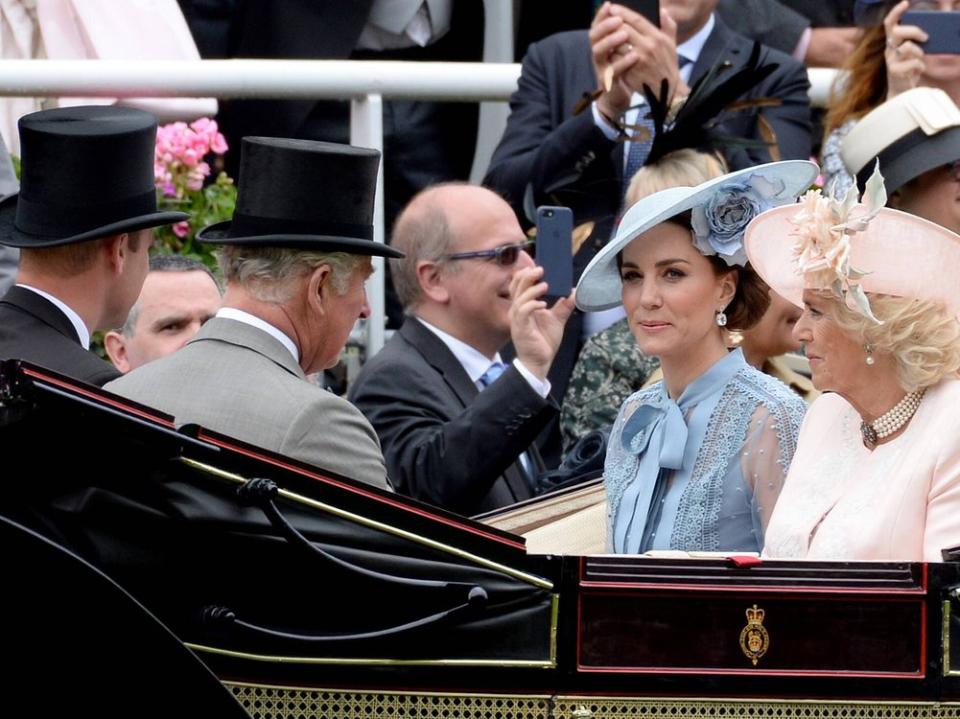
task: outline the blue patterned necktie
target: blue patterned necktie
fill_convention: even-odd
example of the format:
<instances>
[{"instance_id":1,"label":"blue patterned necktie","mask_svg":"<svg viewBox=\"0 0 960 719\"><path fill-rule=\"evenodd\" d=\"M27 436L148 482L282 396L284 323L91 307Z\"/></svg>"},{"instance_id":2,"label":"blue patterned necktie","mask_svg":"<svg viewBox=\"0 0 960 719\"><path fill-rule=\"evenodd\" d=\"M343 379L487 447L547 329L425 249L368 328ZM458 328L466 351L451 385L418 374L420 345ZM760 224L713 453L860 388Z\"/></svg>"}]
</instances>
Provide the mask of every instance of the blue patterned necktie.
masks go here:
<instances>
[{"instance_id":1,"label":"blue patterned necktie","mask_svg":"<svg viewBox=\"0 0 960 719\"><path fill-rule=\"evenodd\" d=\"M653 120L649 115L649 107L645 102L638 110L636 119L634 123L638 128L633 133L645 137L636 141L631 141L624 166L622 189L624 197L631 179L634 175L645 163L652 148L655 132ZM678 56L678 66L681 70L689 64L691 60L682 56Z\"/></svg>"},{"instance_id":2,"label":"blue patterned necktie","mask_svg":"<svg viewBox=\"0 0 960 719\"><path fill-rule=\"evenodd\" d=\"M478 380L484 389L495 381L505 370L507 366L501 362L493 362L483 375Z\"/></svg>"},{"instance_id":3,"label":"blue patterned necktie","mask_svg":"<svg viewBox=\"0 0 960 719\"><path fill-rule=\"evenodd\" d=\"M523 472L524 478L530 486L532 491L536 494L535 474L536 474L533 463L527 452L523 451L517 458ZM494 382L506 370L507 365L501 362L493 362L484 374L480 377L478 381L484 389Z\"/></svg>"}]
</instances>

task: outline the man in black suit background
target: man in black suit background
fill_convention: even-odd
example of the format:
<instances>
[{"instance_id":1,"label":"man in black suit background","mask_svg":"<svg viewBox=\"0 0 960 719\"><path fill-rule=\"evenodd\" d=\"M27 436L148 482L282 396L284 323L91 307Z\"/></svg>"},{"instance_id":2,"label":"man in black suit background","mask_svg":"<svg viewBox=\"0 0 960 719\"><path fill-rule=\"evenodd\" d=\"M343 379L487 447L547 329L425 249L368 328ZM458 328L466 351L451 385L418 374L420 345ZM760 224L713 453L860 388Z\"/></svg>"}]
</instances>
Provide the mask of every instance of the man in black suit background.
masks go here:
<instances>
[{"instance_id":1,"label":"man in black suit background","mask_svg":"<svg viewBox=\"0 0 960 719\"><path fill-rule=\"evenodd\" d=\"M719 0L717 11L732 30L789 54L811 67L840 67L856 46L862 33L855 25L854 0L831 0L827 2L812 2L808 0Z\"/></svg>"},{"instance_id":2,"label":"man in black suit background","mask_svg":"<svg viewBox=\"0 0 960 719\"><path fill-rule=\"evenodd\" d=\"M0 359L22 359L99 386L121 375L115 368L88 351L91 332L121 325L138 295L147 273L153 227L186 219L186 213L157 211L153 166L156 118L140 110L108 106L53 109L24 116L19 123L22 154L20 193L0 203L0 244L21 248L20 264L15 285L0 300Z\"/></svg>"},{"instance_id":3,"label":"man in black suit background","mask_svg":"<svg viewBox=\"0 0 960 719\"><path fill-rule=\"evenodd\" d=\"M407 312L405 323L384 348L364 366L348 397L367 416L379 436L391 482L399 492L463 514L475 514L532 497L536 475L542 467L532 442L558 411L546 378L574 303L568 297L547 309L541 299L547 286L539 281L542 272L525 252L527 241L510 206L486 188L446 183L418 194L398 218L391 245L407 254L403 260L391 260L397 290ZM517 358L506 367L501 361L499 350L512 338Z\"/></svg>"},{"instance_id":4,"label":"man in black suit background","mask_svg":"<svg viewBox=\"0 0 960 719\"><path fill-rule=\"evenodd\" d=\"M717 0L661 0L660 28L623 5L606 3L598 10L590 30L559 33L530 46L524 60L518 89L511 99L512 111L503 137L491 161L485 183L505 195L520 217L529 217L529 208L539 204L561 204L573 208L577 222L617 216L630 170L644 164L629 134L621 139L618 124L641 124L644 111L630 108L642 102L642 85L659 88L662 79L668 80L673 97L679 97L713 66L723 66L728 77L748 62L753 42L729 29L714 13ZM745 94L744 99L773 98L778 104L758 110L775 134L781 159L808 158L811 146L807 75L802 65L785 54L763 47L759 61L779 65L776 71ZM732 113L722 128L735 137L762 139L761 124L753 112ZM733 147L725 154L732 170L771 160L769 149ZM600 88L599 96L576 115L574 111L583 98ZM612 65L615 75L609 88L605 88L604 73Z\"/></svg>"}]
</instances>

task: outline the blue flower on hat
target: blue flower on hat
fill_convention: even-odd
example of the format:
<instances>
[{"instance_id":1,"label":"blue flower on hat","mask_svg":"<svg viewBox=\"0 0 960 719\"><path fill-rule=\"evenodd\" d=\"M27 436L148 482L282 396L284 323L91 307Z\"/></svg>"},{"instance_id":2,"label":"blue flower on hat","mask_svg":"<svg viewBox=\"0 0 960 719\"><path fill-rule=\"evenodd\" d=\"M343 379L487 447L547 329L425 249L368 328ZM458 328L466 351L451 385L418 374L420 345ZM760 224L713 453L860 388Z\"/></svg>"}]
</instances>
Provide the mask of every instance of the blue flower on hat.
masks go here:
<instances>
[{"instance_id":1,"label":"blue flower on hat","mask_svg":"<svg viewBox=\"0 0 960 719\"><path fill-rule=\"evenodd\" d=\"M743 244L743 237L746 226L755 216L780 203L775 200L784 193L784 182L778 179L770 180L754 173L745 179L720 185L707 202L692 209L692 224L695 246L703 255L719 255L729 265L746 266L747 259Z\"/></svg>"}]
</instances>

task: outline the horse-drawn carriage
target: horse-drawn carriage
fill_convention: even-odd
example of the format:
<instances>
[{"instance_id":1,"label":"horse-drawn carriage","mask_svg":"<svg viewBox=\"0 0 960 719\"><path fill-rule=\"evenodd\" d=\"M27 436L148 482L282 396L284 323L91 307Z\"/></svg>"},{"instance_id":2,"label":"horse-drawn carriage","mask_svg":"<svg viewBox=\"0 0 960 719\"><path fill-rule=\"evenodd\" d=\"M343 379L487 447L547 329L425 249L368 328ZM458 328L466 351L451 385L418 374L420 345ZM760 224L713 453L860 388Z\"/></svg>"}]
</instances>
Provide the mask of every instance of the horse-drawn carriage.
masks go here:
<instances>
[{"instance_id":1,"label":"horse-drawn carriage","mask_svg":"<svg viewBox=\"0 0 960 719\"><path fill-rule=\"evenodd\" d=\"M63 706L96 706L101 715L167 715L172 702L184 715L217 714L220 698L209 703L172 667L195 660L124 613L107 609L98 568L161 621L254 717L874 717L960 716L960 564L767 562L751 557L701 558L532 555L517 535L273 455L196 427L174 428L170 418L25 364L7 362L0 369L0 438L6 469L0 492L6 589L0 595L8 627L0 641L8 657L31 657L8 676L6 695L44 702L33 690L67 681L73 689ZM138 707L114 706L131 695L116 690L126 674L140 676ZM197 664L193 675L202 685L205 671ZM211 695L224 692L211 680Z\"/></svg>"}]
</instances>

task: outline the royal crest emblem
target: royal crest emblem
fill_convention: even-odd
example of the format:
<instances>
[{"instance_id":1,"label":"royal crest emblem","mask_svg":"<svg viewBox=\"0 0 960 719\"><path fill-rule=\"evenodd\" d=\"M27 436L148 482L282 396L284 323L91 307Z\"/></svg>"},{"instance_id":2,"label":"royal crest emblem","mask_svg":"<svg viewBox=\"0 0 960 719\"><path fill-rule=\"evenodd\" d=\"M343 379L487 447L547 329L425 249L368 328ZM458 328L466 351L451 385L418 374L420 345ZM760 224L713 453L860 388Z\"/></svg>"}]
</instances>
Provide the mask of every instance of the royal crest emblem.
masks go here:
<instances>
[{"instance_id":1,"label":"royal crest emblem","mask_svg":"<svg viewBox=\"0 0 960 719\"><path fill-rule=\"evenodd\" d=\"M769 635L763 624L765 610L754 604L752 608L746 609L747 625L741 630L739 642L744 655L756 666L760 658L768 651L770 643Z\"/></svg>"}]
</instances>

